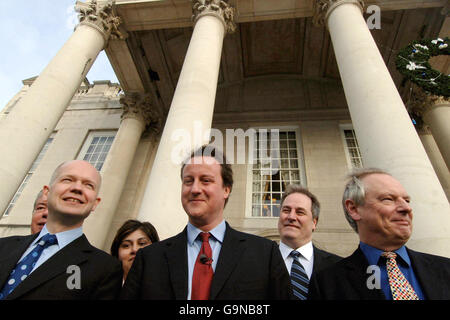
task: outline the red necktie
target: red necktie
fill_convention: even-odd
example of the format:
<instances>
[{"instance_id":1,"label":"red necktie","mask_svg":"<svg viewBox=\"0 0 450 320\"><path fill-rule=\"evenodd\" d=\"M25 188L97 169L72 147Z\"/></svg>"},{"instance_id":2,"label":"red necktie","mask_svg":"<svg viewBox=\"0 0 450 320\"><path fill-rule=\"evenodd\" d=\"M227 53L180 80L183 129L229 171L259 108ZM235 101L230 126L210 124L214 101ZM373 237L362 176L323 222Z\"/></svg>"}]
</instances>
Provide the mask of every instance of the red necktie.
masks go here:
<instances>
[{"instance_id":1,"label":"red necktie","mask_svg":"<svg viewBox=\"0 0 450 320\"><path fill-rule=\"evenodd\" d=\"M212 251L208 241L211 234L202 232L200 235L202 241L202 245L199 253L196 260L193 273L192 285L191 300L207 300L209 299L211 283L213 278L212 259Z\"/></svg>"}]
</instances>

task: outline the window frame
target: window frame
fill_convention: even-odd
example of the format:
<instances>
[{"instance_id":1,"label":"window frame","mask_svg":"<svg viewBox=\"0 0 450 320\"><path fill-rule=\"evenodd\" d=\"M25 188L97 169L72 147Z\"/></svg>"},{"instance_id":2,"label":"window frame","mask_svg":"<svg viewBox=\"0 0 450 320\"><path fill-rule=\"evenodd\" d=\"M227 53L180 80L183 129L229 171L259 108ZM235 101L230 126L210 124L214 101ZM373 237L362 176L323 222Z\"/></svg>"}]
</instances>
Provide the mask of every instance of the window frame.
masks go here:
<instances>
[{"instance_id":1,"label":"window frame","mask_svg":"<svg viewBox=\"0 0 450 320\"><path fill-rule=\"evenodd\" d=\"M297 156L296 160L298 161L299 180L302 185L306 187L307 183L305 167L305 160L303 150L303 145L301 137L300 126L258 126L249 128L257 131L261 129L267 129L268 133L272 129L277 129L281 131L291 131L295 132L296 147L297 151ZM247 163L246 195L245 218L258 219L278 219L278 216L253 216L253 163ZM254 150L251 148L250 143L247 143L247 150L248 154L252 154L252 159ZM280 189L281 195L284 194ZM254 143L257 143L256 138ZM289 160L294 160L294 159L289 158ZM263 193L261 190L261 194Z\"/></svg>"},{"instance_id":2,"label":"window frame","mask_svg":"<svg viewBox=\"0 0 450 320\"><path fill-rule=\"evenodd\" d=\"M104 130L100 131L96 130L97 131L89 131L89 132L78 154L76 159L79 160L84 160L85 157L95 138L99 138L106 137L106 138L113 137L113 139L111 143L111 145L106 154L105 158L102 163L102 166L99 172L102 172L103 168L104 165L108 155L111 150L112 145L113 145L117 134L117 130ZM97 168L97 159L95 163L93 163L89 160L85 160L87 161Z\"/></svg>"},{"instance_id":3,"label":"window frame","mask_svg":"<svg viewBox=\"0 0 450 320\"><path fill-rule=\"evenodd\" d=\"M347 163L348 170L352 170L364 167L363 159L361 153L361 151L359 145L354 128L352 124L340 124L339 127L345 155ZM353 166L352 158L349 151L349 148L345 134L345 130L352 130L354 134L354 138L356 142L361 165L361 167L357 167Z\"/></svg>"}]
</instances>

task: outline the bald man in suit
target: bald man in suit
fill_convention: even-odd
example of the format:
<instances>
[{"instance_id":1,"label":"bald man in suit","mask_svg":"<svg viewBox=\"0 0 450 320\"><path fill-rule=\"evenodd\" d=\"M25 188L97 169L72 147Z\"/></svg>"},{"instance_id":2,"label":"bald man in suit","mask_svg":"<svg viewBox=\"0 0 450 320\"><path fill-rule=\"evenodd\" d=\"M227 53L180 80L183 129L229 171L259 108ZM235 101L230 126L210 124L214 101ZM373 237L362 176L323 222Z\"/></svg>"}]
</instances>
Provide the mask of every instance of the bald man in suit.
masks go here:
<instances>
[{"instance_id":1,"label":"bald man in suit","mask_svg":"<svg viewBox=\"0 0 450 320\"><path fill-rule=\"evenodd\" d=\"M31 300L116 299L121 289L122 277L122 269L120 263L109 255L91 245L82 231L83 222L95 209L100 201L98 197L101 181L100 173L88 162L75 160L66 162L57 167L48 186L43 186L43 194L48 198L48 219L46 224L40 232L30 236L16 236L0 239L0 299L13 300L18 299ZM27 265L33 255L39 259ZM19 272L25 272L20 279L16 277ZM52 240L45 244L47 238Z\"/></svg>"}]
</instances>

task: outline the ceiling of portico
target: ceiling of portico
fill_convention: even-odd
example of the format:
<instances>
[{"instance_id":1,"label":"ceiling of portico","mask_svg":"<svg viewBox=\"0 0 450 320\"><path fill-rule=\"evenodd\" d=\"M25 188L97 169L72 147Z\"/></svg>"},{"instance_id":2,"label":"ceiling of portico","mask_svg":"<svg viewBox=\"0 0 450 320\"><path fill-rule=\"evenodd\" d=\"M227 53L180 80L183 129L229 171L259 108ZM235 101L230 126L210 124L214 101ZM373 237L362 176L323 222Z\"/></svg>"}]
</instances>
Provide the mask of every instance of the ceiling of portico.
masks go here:
<instances>
[{"instance_id":1,"label":"ceiling of portico","mask_svg":"<svg viewBox=\"0 0 450 320\"><path fill-rule=\"evenodd\" d=\"M311 14L307 15L309 1L303 1L304 6L296 9L302 10L304 16L276 19L256 19L246 22L239 19L238 27L235 33L226 36L223 48L215 110L216 113L232 111L250 113L261 109L270 111L280 109L289 111L294 109L317 110L345 109L345 98L339 76L339 72L328 31L323 27L313 26ZM148 19L140 19L136 14L131 18L130 8L125 6L121 12L119 0L117 13L124 16L124 26L128 33L126 42L112 41L107 51L110 60L125 91L141 91L152 92L157 105L164 111L168 112L192 33L192 24L184 21L180 16L186 15L185 10L190 10L189 1L171 1L178 5L177 19L165 17L167 21L180 21L179 27L169 22L170 27L156 28L147 23ZM397 86L401 94L406 97L407 93L401 76L395 68L395 58L397 51L413 40L423 38L435 38L441 32L445 17L441 12L443 8L425 4L425 8L382 11L381 18L381 30L372 30L372 34ZM246 1L240 1L242 11ZM297 4L302 1L283 1ZM133 1L122 1L131 6ZM141 5L149 11L152 7ZM247 2L253 5L259 1ZM416 1L408 1L409 5Z\"/></svg>"}]
</instances>

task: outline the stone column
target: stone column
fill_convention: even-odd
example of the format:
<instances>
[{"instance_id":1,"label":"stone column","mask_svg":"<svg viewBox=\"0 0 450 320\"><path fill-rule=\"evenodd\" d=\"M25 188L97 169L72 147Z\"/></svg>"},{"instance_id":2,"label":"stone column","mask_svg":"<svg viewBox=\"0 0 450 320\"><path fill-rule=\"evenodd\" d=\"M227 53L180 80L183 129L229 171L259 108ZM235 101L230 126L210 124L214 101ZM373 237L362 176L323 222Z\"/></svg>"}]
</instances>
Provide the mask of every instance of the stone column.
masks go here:
<instances>
[{"instance_id":1,"label":"stone column","mask_svg":"<svg viewBox=\"0 0 450 320\"><path fill-rule=\"evenodd\" d=\"M429 127L428 125L424 125L417 129L418 134L430 160L441 184L443 188L448 200L450 201L450 173L441 154Z\"/></svg>"},{"instance_id":2,"label":"stone column","mask_svg":"<svg viewBox=\"0 0 450 320\"><path fill-rule=\"evenodd\" d=\"M350 113L361 151L365 166L385 169L399 179L411 196L414 213L414 230L409 245L418 250L450 257L448 249L450 245L450 208L444 192L409 117L401 98L362 15L363 1L353 0L318 0L315 4L317 14L315 20L326 24L330 33Z\"/></svg>"},{"instance_id":3,"label":"stone column","mask_svg":"<svg viewBox=\"0 0 450 320\"><path fill-rule=\"evenodd\" d=\"M35 81L27 93L17 104L14 109L2 123L0 127L0 178L2 186L0 196L0 211L3 211L20 184L23 178L67 107L99 53L106 45L109 38L114 37L120 37L118 30L120 19L114 16L111 4L97 5L96 0L88 4L77 2L77 9L80 13L80 23L70 38Z\"/></svg>"},{"instance_id":4,"label":"stone column","mask_svg":"<svg viewBox=\"0 0 450 320\"><path fill-rule=\"evenodd\" d=\"M96 211L92 213L84 225L83 229L89 240L93 245L99 248L108 248L108 244L104 243L110 231L110 227L124 187L131 166L142 134L147 126L153 131L157 133L160 126L161 118L153 109L150 94L145 94L131 93L121 97L120 101L124 110L121 118L121 122L120 126L102 169L102 184L99 196L102 200Z\"/></svg>"},{"instance_id":5,"label":"stone column","mask_svg":"<svg viewBox=\"0 0 450 320\"><path fill-rule=\"evenodd\" d=\"M180 171L182 156L187 156L182 150L189 152L196 145L200 145L209 141L208 131L211 127L224 36L227 31L234 31L233 14L234 10L224 1L217 0L209 1L193 0L193 19L195 24L192 36L162 135L138 216L140 220L149 221L155 226L161 238L166 238L179 232L186 225L187 217L182 207L180 198L181 188Z\"/></svg>"},{"instance_id":6,"label":"stone column","mask_svg":"<svg viewBox=\"0 0 450 320\"><path fill-rule=\"evenodd\" d=\"M423 121L428 125L430 129L443 158L444 158L447 167L450 171L450 100L442 96L427 95L424 102L421 105L421 113Z\"/></svg>"}]
</instances>

